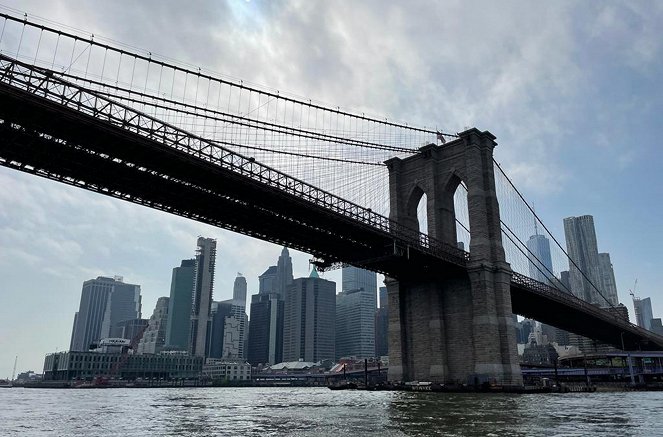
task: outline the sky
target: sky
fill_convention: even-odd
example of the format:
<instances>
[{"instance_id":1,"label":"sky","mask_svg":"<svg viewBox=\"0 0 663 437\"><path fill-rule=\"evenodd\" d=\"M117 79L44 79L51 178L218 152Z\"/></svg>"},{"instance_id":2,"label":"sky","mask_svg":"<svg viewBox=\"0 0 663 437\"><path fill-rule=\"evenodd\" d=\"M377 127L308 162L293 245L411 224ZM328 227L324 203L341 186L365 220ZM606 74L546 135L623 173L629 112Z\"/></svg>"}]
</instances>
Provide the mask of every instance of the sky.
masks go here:
<instances>
[{"instance_id":1,"label":"sky","mask_svg":"<svg viewBox=\"0 0 663 437\"><path fill-rule=\"evenodd\" d=\"M621 301L633 312L629 291L638 279L636 294L652 298L655 316L663 317L663 193L661 143L654 130L663 118L663 41L660 37L663 3L646 1L533 2L529 1L331 1L166 1L0 0L0 4L194 65L201 65L229 76L342 107L457 133L472 125L497 136L495 156L556 236L563 242L563 217L593 214L600 250L611 254ZM257 292L257 276L277 260L281 247L209 226L0 167L0 378L11 375L15 355L19 357L17 371L33 370L41 373L45 353L68 349L74 312L78 309L82 282L93 277L120 275L128 282L142 285L143 317L149 318L158 297L169 295L171 271L183 259L193 257L197 235L218 239L215 300L230 298L236 273L246 275L250 294ZM308 255L292 251L295 277L309 274ZM338 270L325 277L340 282Z\"/></svg>"}]
</instances>

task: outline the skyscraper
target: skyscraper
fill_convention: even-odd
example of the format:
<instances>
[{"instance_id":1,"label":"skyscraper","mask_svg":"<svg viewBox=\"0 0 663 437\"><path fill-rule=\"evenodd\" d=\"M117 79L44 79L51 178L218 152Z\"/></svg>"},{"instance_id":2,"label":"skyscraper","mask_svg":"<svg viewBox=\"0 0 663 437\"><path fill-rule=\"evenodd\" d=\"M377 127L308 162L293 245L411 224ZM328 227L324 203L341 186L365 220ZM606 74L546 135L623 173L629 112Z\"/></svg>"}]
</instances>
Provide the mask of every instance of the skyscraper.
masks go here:
<instances>
[{"instance_id":1,"label":"skyscraper","mask_svg":"<svg viewBox=\"0 0 663 437\"><path fill-rule=\"evenodd\" d=\"M636 324L644 329L651 330L652 324L653 314L651 302L651 298L646 298L642 299L633 297L634 310L636 319Z\"/></svg>"},{"instance_id":2,"label":"skyscraper","mask_svg":"<svg viewBox=\"0 0 663 437\"><path fill-rule=\"evenodd\" d=\"M549 240L543 235L535 234L530 237L526 244L528 251L529 277L543 283L551 283L554 276L552 262Z\"/></svg>"},{"instance_id":3,"label":"skyscraper","mask_svg":"<svg viewBox=\"0 0 663 437\"><path fill-rule=\"evenodd\" d=\"M293 284L292 262L288 249L284 247L277 262L277 266L270 266L259 278L259 294L252 296L250 311L251 328L248 337L247 359L254 365L262 363L274 364L282 361L283 339L284 299L287 289Z\"/></svg>"},{"instance_id":4,"label":"skyscraper","mask_svg":"<svg viewBox=\"0 0 663 437\"><path fill-rule=\"evenodd\" d=\"M226 317L231 316L232 306L232 300L225 300L227 301L213 302L211 308L211 328L209 337L208 356L210 358L222 358L223 354L224 340L224 332Z\"/></svg>"},{"instance_id":5,"label":"skyscraper","mask_svg":"<svg viewBox=\"0 0 663 437\"><path fill-rule=\"evenodd\" d=\"M377 285L377 275L373 272L354 267L344 267L342 271L343 291L336 296L336 350L337 358L352 356L360 358L366 358L375 356L375 321Z\"/></svg>"},{"instance_id":6,"label":"skyscraper","mask_svg":"<svg viewBox=\"0 0 663 437\"><path fill-rule=\"evenodd\" d=\"M197 243L197 248L195 265L193 291L191 319L191 326L189 350L191 355L207 357L208 353L208 337L211 326L211 309L213 289L216 252L216 240L207 238L199 237Z\"/></svg>"},{"instance_id":7,"label":"skyscraper","mask_svg":"<svg viewBox=\"0 0 663 437\"><path fill-rule=\"evenodd\" d=\"M233 293L233 298L230 302L230 314L225 317L223 333L223 347L222 358L227 359L234 359L245 360L245 353L244 349L248 322L248 318L246 314L246 302L247 286L246 279L239 273L234 282Z\"/></svg>"},{"instance_id":8,"label":"skyscraper","mask_svg":"<svg viewBox=\"0 0 663 437\"><path fill-rule=\"evenodd\" d=\"M167 327L166 330L166 348L174 350L189 350L193 293L195 264L196 259L181 260L181 266L173 268L171 282Z\"/></svg>"},{"instance_id":9,"label":"skyscraper","mask_svg":"<svg viewBox=\"0 0 663 437\"><path fill-rule=\"evenodd\" d=\"M101 339L110 336L111 326L124 320L140 318L140 286L122 283L122 278L97 277L96 279L85 281L82 288L79 310L76 316L70 344L71 351L87 351L92 343L95 343ZM118 293L113 299L112 296L117 288Z\"/></svg>"},{"instance_id":10,"label":"skyscraper","mask_svg":"<svg viewBox=\"0 0 663 437\"><path fill-rule=\"evenodd\" d=\"M168 316L169 302L169 297L159 297L155 308L146 328L137 346L137 354L157 354L164 349Z\"/></svg>"},{"instance_id":11,"label":"skyscraper","mask_svg":"<svg viewBox=\"0 0 663 437\"><path fill-rule=\"evenodd\" d=\"M334 282L321 279L314 268L308 278L296 278L286 292L284 310L283 361L296 361L300 359L309 362L317 362L323 360L331 360L335 358L334 344L335 322L334 318L335 296L336 286Z\"/></svg>"},{"instance_id":12,"label":"skyscraper","mask_svg":"<svg viewBox=\"0 0 663 437\"><path fill-rule=\"evenodd\" d=\"M376 312L375 333L376 356L380 357L388 355L388 312L387 287L379 287L379 303L380 305Z\"/></svg>"},{"instance_id":13,"label":"skyscraper","mask_svg":"<svg viewBox=\"0 0 663 437\"><path fill-rule=\"evenodd\" d=\"M111 333L114 326L123 321L141 318L141 304L140 285L129 284L123 283L123 278L119 276L115 276L112 292L109 297L109 301L107 305L102 324L101 338L106 338L111 337Z\"/></svg>"},{"instance_id":14,"label":"skyscraper","mask_svg":"<svg viewBox=\"0 0 663 437\"><path fill-rule=\"evenodd\" d=\"M611 305L616 306L619 304L618 295L614 273L613 266L611 262L609 253L599 253L599 269L601 277L601 288L604 295L607 298Z\"/></svg>"},{"instance_id":15,"label":"skyscraper","mask_svg":"<svg viewBox=\"0 0 663 437\"><path fill-rule=\"evenodd\" d=\"M247 359L252 365L265 364L274 364L282 362L284 300L280 298L277 293L263 294L260 293L252 296L250 311L251 328L249 333L249 337Z\"/></svg>"},{"instance_id":16,"label":"skyscraper","mask_svg":"<svg viewBox=\"0 0 663 437\"><path fill-rule=\"evenodd\" d=\"M564 227L568 254L574 262L569 264L571 290L578 297L586 301L599 306L605 306L609 304L599 293L601 281L597 243L593 219L591 214L577 217L569 217L564 219Z\"/></svg>"}]
</instances>

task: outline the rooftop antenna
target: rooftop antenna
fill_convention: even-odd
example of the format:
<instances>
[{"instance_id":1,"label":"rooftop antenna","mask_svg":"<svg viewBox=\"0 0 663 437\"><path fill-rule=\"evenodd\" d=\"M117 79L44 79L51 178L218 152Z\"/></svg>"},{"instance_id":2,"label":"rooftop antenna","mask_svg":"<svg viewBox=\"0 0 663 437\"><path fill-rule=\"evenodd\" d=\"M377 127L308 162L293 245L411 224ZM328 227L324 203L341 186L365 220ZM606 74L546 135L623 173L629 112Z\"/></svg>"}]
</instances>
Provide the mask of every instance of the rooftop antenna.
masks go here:
<instances>
[{"instance_id":1,"label":"rooftop antenna","mask_svg":"<svg viewBox=\"0 0 663 437\"><path fill-rule=\"evenodd\" d=\"M534 213L534 217L533 215L534 221L535 235L539 236L538 231L538 224L535 210L534 206L532 206L532 210Z\"/></svg>"}]
</instances>

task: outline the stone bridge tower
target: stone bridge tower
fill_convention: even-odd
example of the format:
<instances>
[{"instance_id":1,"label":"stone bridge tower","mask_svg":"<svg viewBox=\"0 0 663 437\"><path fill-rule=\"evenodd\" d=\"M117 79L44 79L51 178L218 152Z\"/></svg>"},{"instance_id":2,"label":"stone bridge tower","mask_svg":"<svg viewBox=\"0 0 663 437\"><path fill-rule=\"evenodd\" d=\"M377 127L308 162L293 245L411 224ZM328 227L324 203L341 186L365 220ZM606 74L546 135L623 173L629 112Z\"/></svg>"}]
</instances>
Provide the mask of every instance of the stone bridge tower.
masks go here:
<instances>
[{"instance_id":1,"label":"stone bridge tower","mask_svg":"<svg viewBox=\"0 0 663 437\"><path fill-rule=\"evenodd\" d=\"M435 277L402 277L397 280L387 278L389 309L389 379L393 381L430 381L444 383L479 384L486 382L504 385L523 385L518 359L510 293L511 267L506 261L501 237L499 208L494 181L493 150L496 145L494 135L473 128L460 134L458 139L440 146L432 144L422 147L419 154L404 159L394 158L388 161L390 190L390 219L418 230L417 207L422 196L426 193L429 236L455 246L457 242L454 202L454 194L461 181L467 186L470 233L470 259L467 270L461 273L440 271Z\"/></svg>"}]
</instances>

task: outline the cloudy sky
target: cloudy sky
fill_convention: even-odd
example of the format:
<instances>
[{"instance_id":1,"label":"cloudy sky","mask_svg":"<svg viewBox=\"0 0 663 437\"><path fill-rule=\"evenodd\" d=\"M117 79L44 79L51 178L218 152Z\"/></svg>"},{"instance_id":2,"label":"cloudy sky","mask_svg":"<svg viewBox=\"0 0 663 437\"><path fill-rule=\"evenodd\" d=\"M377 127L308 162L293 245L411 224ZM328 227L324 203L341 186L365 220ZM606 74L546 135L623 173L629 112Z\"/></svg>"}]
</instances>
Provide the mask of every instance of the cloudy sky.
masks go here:
<instances>
[{"instance_id":1,"label":"cloudy sky","mask_svg":"<svg viewBox=\"0 0 663 437\"><path fill-rule=\"evenodd\" d=\"M563 240L562 218L573 215L594 214L600 251L611 252L621 300L633 311L628 291L638 277L637 295L652 297L655 315L663 317L663 223L662 145L654 130L663 118L663 41L660 37L663 3L646 1L519 2L335 1L115 1L111 2L0 0L3 5L234 77L328 103L408 121L414 125L442 126L449 131L460 131L468 125L491 131L499 140L496 156L556 235ZM18 370L41 371L44 353L68 348L73 316L78 307L82 281L101 275L123 275L126 281L142 285L144 318L150 315L158 297L169 294L171 268L194 253L197 235L218 238L216 299L229 298L237 271L247 275L250 293L257 292L257 275L277 259L281 248L256 240L0 167L0 377L10 376L15 354L19 356ZM294 254L295 276L307 274L307 254Z\"/></svg>"}]
</instances>

